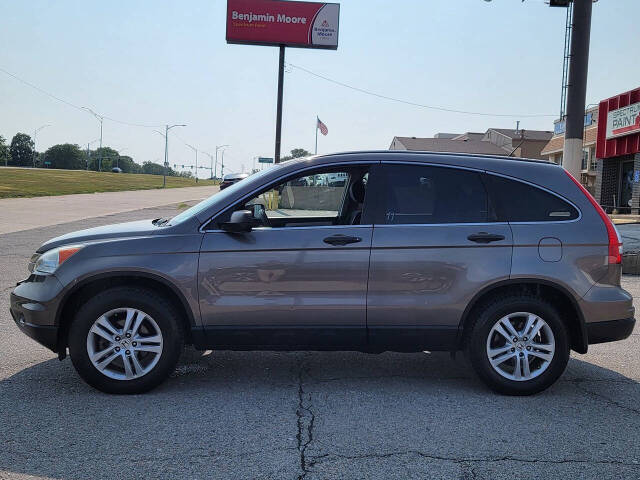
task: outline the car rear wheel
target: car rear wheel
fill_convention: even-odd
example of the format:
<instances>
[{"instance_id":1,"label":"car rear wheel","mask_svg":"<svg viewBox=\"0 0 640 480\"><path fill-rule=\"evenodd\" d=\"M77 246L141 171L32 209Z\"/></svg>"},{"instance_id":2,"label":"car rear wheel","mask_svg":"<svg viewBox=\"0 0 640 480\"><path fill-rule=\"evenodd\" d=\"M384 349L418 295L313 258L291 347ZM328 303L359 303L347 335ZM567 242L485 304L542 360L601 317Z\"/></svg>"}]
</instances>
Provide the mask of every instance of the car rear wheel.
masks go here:
<instances>
[{"instance_id":1,"label":"car rear wheel","mask_svg":"<svg viewBox=\"0 0 640 480\"><path fill-rule=\"evenodd\" d=\"M145 392L159 385L174 369L183 346L184 336L179 314L172 305L155 292L140 288L116 287L105 291L87 300L79 309L69 331L69 351L74 366L82 378L93 387L108 393L128 394Z\"/></svg>"},{"instance_id":2,"label":"car rear wheel","mask_svg":"<svg viewBox=\"0 0 640 480\"><path fill-rule=\"evenodd\" d=\"M567 330L557 311L553 306L539 298L522 295L499 299L480 308L476 319L467 338L467 353L473 367L480 377L489 387L498 392L509 395L528 395L540 392L554 383L564 371L568 361L570 348Z\"/></svg>"}]
</instances>

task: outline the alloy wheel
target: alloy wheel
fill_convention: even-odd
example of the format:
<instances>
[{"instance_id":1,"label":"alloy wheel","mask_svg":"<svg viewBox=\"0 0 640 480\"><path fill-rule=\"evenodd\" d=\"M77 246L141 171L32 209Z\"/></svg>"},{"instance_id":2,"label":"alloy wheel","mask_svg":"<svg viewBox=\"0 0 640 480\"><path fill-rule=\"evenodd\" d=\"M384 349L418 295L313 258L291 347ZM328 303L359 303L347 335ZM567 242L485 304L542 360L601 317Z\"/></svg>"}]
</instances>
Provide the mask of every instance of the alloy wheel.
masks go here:
<instances>
[{"instance_id":1,"label":"alloy wheel","mask_svg":"<svg viewBox=\"0 0 640 480\"><path fill-rule=\"evenodd\" d=\"M131 380L142 377L153 369L160 359L163 347L163 339L161 330L155 320L144 312L134 308L116 308L105 313L95 320L87 335L87 351L90 361L96 369L109 378L120 380Z\"/></svg>"},{"instance_id":2,"label":"alloy wheel","mask_svg":"<svg viewBox=\"0 0 640 480\"><path fill-rule=\"evenodd\" d=\"M508 379L516 381L526 381L535 378L544 372L550 365L555 353L555 338L549 325L538 315L528 312L515 312L507 315L499 319L494 325L489 333L486 344L486 352L492 368L499 374Z\"/></svg>"}]
</instances>

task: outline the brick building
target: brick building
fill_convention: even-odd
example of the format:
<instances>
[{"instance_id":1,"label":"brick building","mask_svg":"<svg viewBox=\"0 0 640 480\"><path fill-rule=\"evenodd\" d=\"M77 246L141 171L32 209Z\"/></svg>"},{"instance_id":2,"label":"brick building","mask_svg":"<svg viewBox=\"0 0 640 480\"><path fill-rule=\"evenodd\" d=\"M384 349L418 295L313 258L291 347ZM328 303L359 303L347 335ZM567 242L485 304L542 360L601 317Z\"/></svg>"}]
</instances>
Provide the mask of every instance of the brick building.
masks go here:
<instances>
[{"instance_id":1,"label":"brick building","mask_svg":"<svg viewBox=\"0 0 640 480\"><path fill-rule=\"evenodd\" d=\"M584 120L584 132L583 155L580 182L595 196L596 170L597 166L596 149L597 125L598 121L598 106L586 110ZM554 123L554 133L551 139L541 151L542 156L552 162L557 164L562 165L563 161L565 122L557 119Z\"/></svg>"},{"instance_id":2,"label":"brick building","mask_svg":"<svg viewBox=\"0 0 640 480\"><path fill-rule=\"evenodd\" d=\"M598 201L609 210L617 210L621 213L629 213L640 214L640 87L602 101L599 105L600 120L598 124L596 146L596 156L599 160L595 186L595 196Z\"/></svg>"},{"instance_id":3,"label":"brick building","mask_svg":"<svg viewBox=\"0 0 640 480\"><path fill-rule=\"evenodd\" d=\"M602 101L596 106L585 111L584 142L581 181L608 212L629 213L640 214L640 87ZM556 120L554 134L541 153L552 162L562 164L564 141L564 122Z\"/></svg>"}]
</instances>

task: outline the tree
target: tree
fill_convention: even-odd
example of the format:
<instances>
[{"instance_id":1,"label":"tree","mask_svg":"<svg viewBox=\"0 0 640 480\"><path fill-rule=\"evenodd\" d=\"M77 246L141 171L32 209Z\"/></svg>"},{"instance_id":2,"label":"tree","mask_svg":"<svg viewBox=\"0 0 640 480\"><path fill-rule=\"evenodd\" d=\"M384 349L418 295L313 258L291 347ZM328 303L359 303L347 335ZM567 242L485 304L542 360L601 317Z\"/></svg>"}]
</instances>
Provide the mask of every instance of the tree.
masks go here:
<instances>
[{"instance_id":1,"label":"tree","mask_svg":"<svg viewBox=\"0 0 640 480\"><path fill-rule=\"evenodd\" d=\"M60 144L52 146L45 152L44 157L48 163L50 161L50 167L60 169L82 169L86 167L83 153L77 144Z\"/></svg>"},{"instance_id":2,"label":"tree","mask_svg":"<svg viewBox=\"0 0 640 480\"><path fill-rule=\"evenodd\" d=\"M115 165L122 169L123 173L142 173L142 167L134 161L131 157L127 156L119 156L116 161Z\"/></svg>"},{"instance_id":3,"label":"tree","mask_svg":"<svg viewBox=\"0 0 640 480\"><path fill-rule=\"evenodd\" d=\"M305 149L301 148L296 148L291 150L291 155L287 156L281 158L281 161L291 160L291 159L303 157L312 155L312 154Z\"/></svg>"},{"instance_id":4,"label":"tree","mask_svg":"<svg viewBox=\"0 0 640 480\"><path fill-rule=\"evenodd\" d=\"M91 151L89 169L97 171L99 170L104 171L110 171L113 166L116 166L117 161L115 160L119 157L119 153L114 149L106 146L101 149L99 148L94 151Z\"/></svg>"},{"instance_id":5,"label":"tree","mask_svg":"<svg viewBox=\"0 0 640 480\"><path fill-rule=\"evenodd\" d=\"M34 157L33 159L34 152L34 143L29 135L22 133L16 133L11 141L10 150L10 164L18 166L33 166Z\"/></svg>"},{"instance_id":6,"label":"tree","mask_svg":"<svg viewBox=\"0 0 640 480\"><path fill-rule=\"evenodd\" d=\"M5 138L1 135L0 136L0 165L5 165L5 166L9 164L9 148L6 144L6 142Z\"/></svg>"},{"instance_id":7,"label":"tree","mask_svg":"<svg viewBox=\"0 0 640 480\"><path fill-rule=\"evenodd\" d=\"M148 174L159 175L163 175L164 168L163 165L149 161L145 161L142 166L142 173ZM171 169L172 168L167 168L166 176L173 176L177 173Z\"/></svg>"}]
</instances>

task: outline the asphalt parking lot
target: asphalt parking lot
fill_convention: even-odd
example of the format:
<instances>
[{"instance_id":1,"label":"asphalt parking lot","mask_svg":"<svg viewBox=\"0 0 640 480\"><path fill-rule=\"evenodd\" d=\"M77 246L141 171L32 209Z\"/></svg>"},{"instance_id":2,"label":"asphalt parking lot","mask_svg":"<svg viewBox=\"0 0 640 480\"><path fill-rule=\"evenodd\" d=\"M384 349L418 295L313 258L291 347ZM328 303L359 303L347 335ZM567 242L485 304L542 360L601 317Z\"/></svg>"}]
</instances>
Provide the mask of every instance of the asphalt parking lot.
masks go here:
<instances>
[{"instance_id":1,"label":"asphalt parking lot","mask_svg":"<svg viewBox=\"0 0 640 480\"><path fill-rule=\"evenodd\" d=\"M555 386L538 396L523 398L502 397L488 391L471 373L461 355L454 360L442 353L365 355L358 353L186 352L175 375L154 392L139 396L109 396L90 389L75 373L68 358L60 363L56 356L20 333L8 313L8 295L16 281L25 278L27 259L43 240L66 232L95 225L170 215L176 208L167 206L0 235L0 478L108 479L163 478L277 479L410 478L442 479L573 478L623 479L640 478L640 334L621 342L592 346L587 355L573 354L566 373ZM625 276L622 285L640 299L640 277Z\"/></svg>"}]
</instances>

